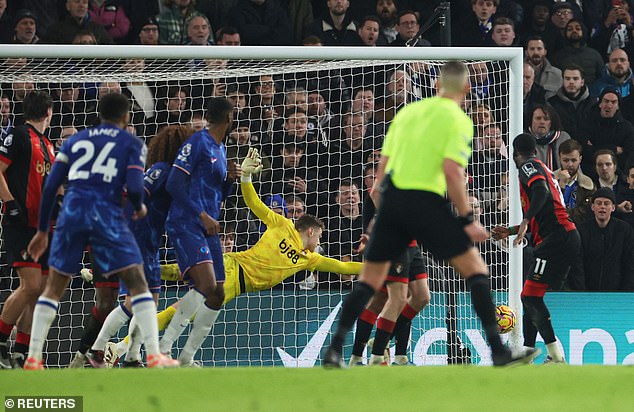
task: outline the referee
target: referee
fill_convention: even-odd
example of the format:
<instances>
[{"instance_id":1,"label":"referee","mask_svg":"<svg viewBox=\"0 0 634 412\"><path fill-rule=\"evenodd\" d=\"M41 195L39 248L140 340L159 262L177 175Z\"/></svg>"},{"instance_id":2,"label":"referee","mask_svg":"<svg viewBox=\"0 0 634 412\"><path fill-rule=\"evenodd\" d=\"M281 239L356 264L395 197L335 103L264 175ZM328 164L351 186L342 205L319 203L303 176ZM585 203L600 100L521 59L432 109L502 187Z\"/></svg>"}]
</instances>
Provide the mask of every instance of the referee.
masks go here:
<instances>
[{"instance_id":1,"label":"referee","mask_svg":"<svg viewBox=\"0 0 634 412\"><path fill-rule=\"evenodd\" d=\"M375 291L381 287L386 278L391 260L399 256L413 237L438 260L446 260L464 277L471 292L471 301L481 322L491 349L494 365L528 362L539 353L534 349L525 349L520 353L513 353L503 345L499 335L490 290L487 267L472 243L486 240L489 234L473 217L466 192L464 171L472 152L473 123L459 106L470 90L467 67L463 62L451 61L443 65L437 84L438 96L410 104L401 109L394 119L385 140L376 180L380 188L375 187L372 194L377 200L378 212L373 232L365 252L365 260L358 284L345 301L338 327L322 362L325 367L343 367L342 349L346 335ZM460 216L452 215L450 202L445 199L445 192Z\"/></svg>"}]
</instances>

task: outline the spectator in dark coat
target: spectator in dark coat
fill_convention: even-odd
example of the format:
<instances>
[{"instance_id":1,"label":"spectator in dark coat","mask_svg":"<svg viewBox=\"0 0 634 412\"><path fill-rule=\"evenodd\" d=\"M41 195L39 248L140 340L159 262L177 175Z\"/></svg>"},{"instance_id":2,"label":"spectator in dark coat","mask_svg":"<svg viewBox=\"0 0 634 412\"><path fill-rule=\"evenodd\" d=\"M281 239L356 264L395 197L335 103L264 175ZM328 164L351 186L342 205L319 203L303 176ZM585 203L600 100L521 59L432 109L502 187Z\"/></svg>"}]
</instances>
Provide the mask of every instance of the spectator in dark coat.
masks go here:
<instances>
[{"instance_id":1,"label":"spectator in dark coat","mask_svg":"<svg viewBox=\"0 0 634 412\"><path fill-rule=\"evenodd\" d=\"M103 26L92 21L88 12L88 0L66 0L66 9L68 13L64 19L51 25L48 29L46 35L44 36L43 43L54 44L71 44L77 33L83 30L87 30L92 32L97 40L98 44L112 44L112 40L108 35Z\"/></svg>"},{"instance_id":2,"label":"spectator in dark coat","mask_svg":"<svg viewBox=\"0 0 634 412\"><path fill-rule=\"evenodd\" d=\"M357 33L357 27L348 11L349 5L349 0L327 0L328 12L323 18L314 20L312 24L308 26L306 34L318 36L321 40L324 46L335 46L350 45L348 46L363 45Z\"/></svg>"},{"instance_id":3,"label":"spectator in dark coat","mask_svg":"<svg viewBox=\"0 0 634 412\"><path fill-rule=\"evenodd\" d=\"M572 269L568 282L571 289L576 290L599 291L634 291L634 231L630 225L611 216L615 209L615 198L613 192L608 188L600 188L593 194L591 207L594 214L594 219L589 219L578 227L582 245L577 263Z\"/></svg>"},{"instance_id":4,"label":"spectator in dark coat","mask_svg":"<svg viewBox=\"0 0 634 412\"><path fill-rule=\"evenodd\" d=\"M286 11L282 8L277 0L240 0L227 16L227 24L237 28L241 36L241 45L287 45L292 44L293 37L290 20Z\"/></svg>"},{"instance_id":5,"label":"spectator in dark coat","mask_svg":"<svg viewBox=\"0 0 634 412\"><path fill-rule=\"evenodd\" d=\"M563 86L557 91L556 95L548 99L548 103L556 110L561 120L562 128L574 139L578 141L582 141L581 128L585 119L592 107L596 103L596 99L590 96L589 90L585 82L585 77L582 67L575 65L569 65L563 69L562 75L563 79Z\"/></svg>"},{"instance_id":6,"label":"spectator in dark coat","mask_svg":"<svg viewBox=\"0 0 634 412\"><path fill-rule=\"evenodd\" d=\"M584 147L582 169L593 177L595 175L587 162L592 160L596 151L602 149L608 149L617 154L618 162L622 171L625 166L631 163L634 152L634 126L623 117L619 109L620 99L618 92L612 89L605 89L600 95L598 104L589 112L579 134L580 141Z\"/></svg>"}]
</instances>

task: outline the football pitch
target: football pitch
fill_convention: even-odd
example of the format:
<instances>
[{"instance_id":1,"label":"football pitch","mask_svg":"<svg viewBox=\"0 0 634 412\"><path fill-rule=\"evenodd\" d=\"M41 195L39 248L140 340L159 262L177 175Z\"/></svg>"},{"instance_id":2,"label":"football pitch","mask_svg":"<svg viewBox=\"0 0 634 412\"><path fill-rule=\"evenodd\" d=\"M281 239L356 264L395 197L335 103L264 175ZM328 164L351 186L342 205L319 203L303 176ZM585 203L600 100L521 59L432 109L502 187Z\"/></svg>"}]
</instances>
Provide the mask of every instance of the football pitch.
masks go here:
<instances>
[{"instance_id":1,"label":"football pitch","mask_svg":"<svg viewBox=\"0 0 634 412\"><path fill-rule=\"evenodd\" d=\"M35 396L83 396L84 411L290 411L304 412L313 411L531 411L630 411L634 409L634 366L542 366L534 365L513 368L471 367L454 366L440 367L367 367L344 370L265 368L215 368L163 370L115 369L110 370L72 369L37 371L0 371L0 393L4 396L30 395Z\"/></svg>"}]
</instances>

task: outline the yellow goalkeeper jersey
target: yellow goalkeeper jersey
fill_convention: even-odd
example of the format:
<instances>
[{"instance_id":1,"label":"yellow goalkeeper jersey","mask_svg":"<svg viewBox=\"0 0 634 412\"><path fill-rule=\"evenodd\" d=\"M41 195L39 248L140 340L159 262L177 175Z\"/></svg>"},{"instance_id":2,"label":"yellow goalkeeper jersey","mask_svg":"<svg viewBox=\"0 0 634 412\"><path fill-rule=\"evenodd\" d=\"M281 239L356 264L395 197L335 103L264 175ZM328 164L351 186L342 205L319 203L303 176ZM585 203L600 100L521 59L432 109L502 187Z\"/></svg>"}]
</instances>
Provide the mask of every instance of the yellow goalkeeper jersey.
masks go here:
<instances>
[{"instance_id":1,"label":"yellow goalkeeper jersey","mask_svg":"<svg viewBox=\"0 0 634 412\"><path fill-rule=\"evenodd\" d=\"M342 274L359 274L362 264L357 262L342 262L301 248L304 246L299 233L295 228L292 221L272 211L261 201L251 182L241 182L241 188L245 203L264 224L268 227L258 242L251 248L242 252L234 252L225 254L227 281L238 282L238 276L233 276L230 260L235 261L242 269L245 282L246 290L240 290L236 293L260 291L271 288L301 270L332 272ZM235 270L239 270L236 264Z\"/></svg>"}]
</instances>

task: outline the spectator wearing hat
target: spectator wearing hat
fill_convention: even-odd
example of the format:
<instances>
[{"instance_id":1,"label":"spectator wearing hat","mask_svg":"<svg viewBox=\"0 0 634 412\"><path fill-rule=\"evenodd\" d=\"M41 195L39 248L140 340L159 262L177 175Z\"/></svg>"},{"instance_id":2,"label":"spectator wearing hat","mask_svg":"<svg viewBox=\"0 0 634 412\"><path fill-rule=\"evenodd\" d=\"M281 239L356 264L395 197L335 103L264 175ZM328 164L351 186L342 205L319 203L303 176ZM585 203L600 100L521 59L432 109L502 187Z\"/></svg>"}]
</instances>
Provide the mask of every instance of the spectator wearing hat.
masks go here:
<instances>
[{"instance_id":1,"label":"spectator wearing hat","mask_svg":"<svg viewBox=\"0 0 634 412\"><path fill-rule=\"evenodd\" d=\"M154 17L149 17L141 27L138 34L138 43L142 45L158 45L159 41L159 27L158 23Z\"/></svg>"},{"instance_id":2,"label":"spectator wearing hat","mask_svg":"<svg viewBox=\"0 0 634 412\"><path fill-rule=\"evenodd\" d=\"M107 0L103 1L95 1L91 2L88 12L92 21L103 26L109 36L117 43L123 43L127 36L131 26L131 23L123 6L116 0Z\"/></svg>"},{"instance_id":3,"label":"spectator wearing hat","mask_svg":"<svg viewBox=\"0 0 634 412\"><path fill-rule=\"evenodd\" d=\"M594 82L589 89L592 96L598 96L604 89L608 88L617 89L622 99L630 95L634 78L630 65L629 58L626 52L622 49L615 49L609 55L608 62L603 70L601 77Z\"/></svg>"},{"instance_id":4,"label":"spectator wearing hat","mask_svg":"<svg viewBox=\"0 0 634 412\"><path fill-rule=\"evenodd\" d=\"M615 210L616 199L613 190L604 187L597 190L591 197L591 207L594 217L577 226L581 239L580 255L572 269L568 282L570 288L574 290L599 291L634 291L634 231L630 225L612 216Z\"/></svg>"},{"instance_id":5,"label":"spectator wearing hat","mask_svg":"<svg viewBox=\"0 0 634 412\"><path fill-rule=\"evenodd\" d=\"M634 152L634 126L624 118L620 110L620 95L616 89L606 88L600 94L598 103L589 111L581 128L581 132L578 137L583 147L583 158L582 169L591 176L596 176L593 166L589 161L593 159L596 152L602 149L608 149L614 152L618 159L618 164L622 168L631 163Z\"/></svg>"},{"instance_id":6,"label":"spectator wearing hat","mask_svg":"<svg viewBox=\"0 0 634 412\"><path fill-rule=\"evenodd\" d=\"M40 40L36 33L37 31L37 20L35 15L28 9L21 9L16 12L14 23L14 30L13 43L20 44L36 44Z\"/></svg>"},{"instance_id":7,"label":"spectator wearing hat","mask_svg":"<svg viewBox=\"0 0 634 412\"><path fill-rule=\"evenodd\" d=\"M588 46L587 41L588 32L581 20L572 19L567 23L564 34L567 45L558 51L553 51L551 62L554 66L561 69L572 64L580 66L584 70L586 84L590 84L600 77L604 66L604 61L598 51ZM548 40L546 44L551 44Z\"/></svg>"},{"instance_id":8,"label":"spectator wearing hat","mask_svg":"<svg viewBox=\"0 0 634 412\"><path fill-rule=\"evenodd\" d=\"M52 44L71 44L73 39L78 32L82 30L89 30L94 34L99 44L112 44L112 39L107 33L103 26L92 21L88 12L89 4L89 0L66 0L65 6L68 13L62 20L52 24L43 39L43 43Z\"/></svg>"}]
</instances>

